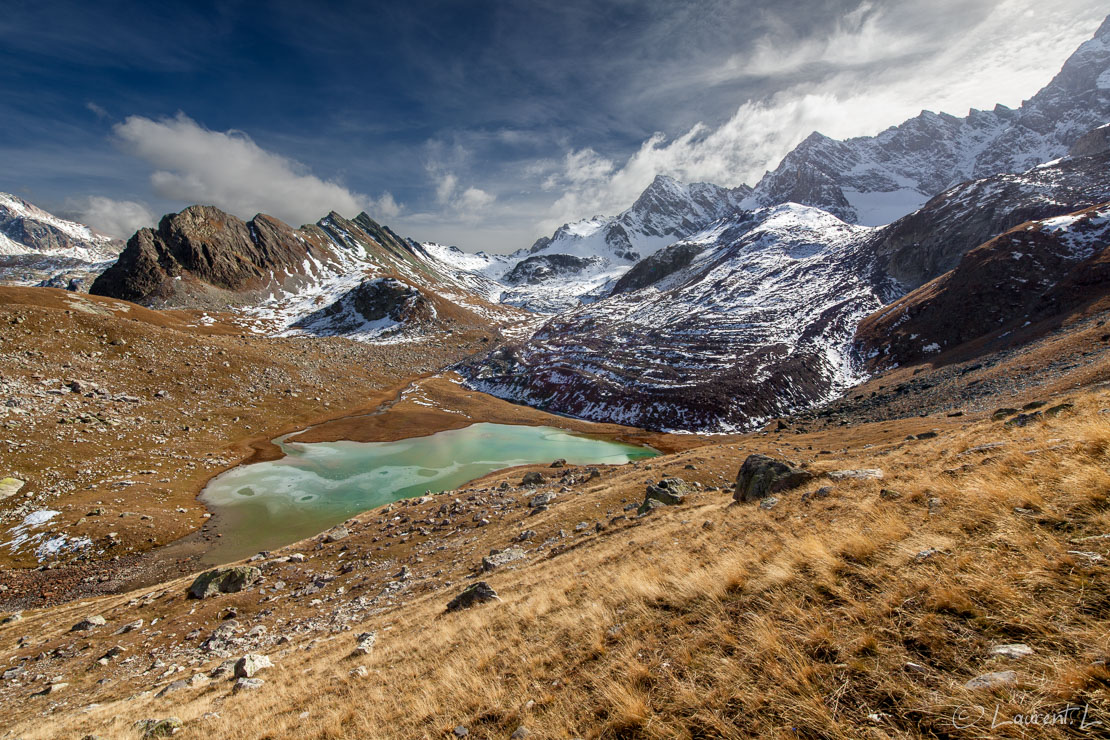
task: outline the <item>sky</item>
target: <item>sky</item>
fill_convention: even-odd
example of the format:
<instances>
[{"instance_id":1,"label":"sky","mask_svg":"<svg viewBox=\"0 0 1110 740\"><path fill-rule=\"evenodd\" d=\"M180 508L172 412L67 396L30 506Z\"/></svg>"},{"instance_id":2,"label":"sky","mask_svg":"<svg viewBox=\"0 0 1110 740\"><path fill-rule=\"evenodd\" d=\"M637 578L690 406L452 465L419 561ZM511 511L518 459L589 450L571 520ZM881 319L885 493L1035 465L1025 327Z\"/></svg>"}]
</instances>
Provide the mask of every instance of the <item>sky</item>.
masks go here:
<instances>
[{"instance_id":1,"label":"sky","mask_svg":"<svg viewBox=\"0 0 1110 740\"><path fill-rule=\"evenodd\" d=\"M621 212L658 174L725 185L752 184L813 130L836 138L877 133L926 109L959 115L1000 103L1015 107L1049 81L1075 47L1094 33L1107 11L1103 0L581 0L412 0L408 2L145 2L8 0L0 17L0 189L121 239L192 203L213 204L246 220L261 211L296 225L315 221L333 210L351 218L361 210L409 237L499 253L522 248L568 221Z\"/></svg>"}]
</instances>

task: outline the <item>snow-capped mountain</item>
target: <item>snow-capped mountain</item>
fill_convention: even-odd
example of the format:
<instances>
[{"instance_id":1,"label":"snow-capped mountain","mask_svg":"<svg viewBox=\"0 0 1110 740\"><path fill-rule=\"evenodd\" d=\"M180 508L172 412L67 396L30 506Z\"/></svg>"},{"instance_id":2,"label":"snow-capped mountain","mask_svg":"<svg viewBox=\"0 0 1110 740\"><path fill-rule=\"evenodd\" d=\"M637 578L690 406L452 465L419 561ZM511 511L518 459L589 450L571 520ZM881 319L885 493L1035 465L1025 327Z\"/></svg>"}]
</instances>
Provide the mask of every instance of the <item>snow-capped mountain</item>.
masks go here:
<instances>
[{"instance_id":1,"label":"snow-capped mountain","mask_svg":"<svg viewBox=\"0 0 1110 740\"><path fill-rule=\"evenodd\" d=\"M920 209L882 230L874 248L888 273L910 290L957 266L964 254L998 234L1029 220L1049 218L1110 200L1110 125L1105 125L1079 138L1069 155L1037 166L1020 174L1002 174L962 183L932 198Z\"/></svg>"},{"instance_id":2,"label":"snow-capped mountain","mask_svg":"<svg viewBox=\"0 0 1110 740\"><path fill-rule=\"evenodd\" d=\"M561 226L552 236L539 239L529 248L506 255L468 254L454 248L424 245L442 260L458 268L476 272L502 284L499 302L541 313L553 313L604 297L615 281L640 259L697 232L716 221L734 214L751 190L746 186L730 189L706 183L683 184L660 174L643 192L631 207L615 217L597 216Z\"/></svg>"},{"instance_id":3,"label":"snow-capped mountain","mask_svg":"<svg viewBox=\"0 0 1110 740\"><path fill-rule=\"evenodd\" d=\"M1064 155L1082 134L1110 120L1110 18L1106 19L1091 40L1084 42L1047 86L1015 110L1000 105L989 111L972 110L965 118L925 111L918 116L875 136L836 141L815 132L786 156L775 170L764 175L745 204L750 207L793 201L823 208L850 222L872 225L886 224L919 208L932 196L960 182L1003 173L1015 173Z\"/></svg>"},{"instance_id":4,"label":"snow-capped mountain","mask_svg":"<svg viewBox=\"0 0 1110 740\"><path fill-rule=\"evenodd\" d=\"M93 278L117 257L123 243L96 233L85 225L60 218L16 196L0 192L0 284L25 285L47 285L78 290L90 284Z\"/></svg>"},{"instance_id":5,"label":"snow-capped mountain","mask_svg":"<svg viewBox=\"0 0 1110 740\"><path fill-rule=\"evenodd\" d=\"M528 341L500 348L484 361L463 368L471 388L575 416L660 429L715 431L745 429L762 419L827 400L860 378L845 355L858 321L890 299L890 285L875 273L872 256L866 249L874 229L845 223L825 212L793 203L733 216L655 255L655 263L674 266L673 271L660 270L648 284L550 318ZM679 260L667 258L668 253L683 253Z\"/></svg>"},{"instance_id":6,"label":"snow-capped mountain","mask_svg":"<svg viewBox=\"0 0 1110 740\"><path fill-rule=\"evenodd\" d=\"M528 339L505 347L464 369L472 388L571 415L663 429L729 431L755 427L765 419L828 401L867 375L867 366L851 345L859 322L869 313L906 292L907 287L931 279L984 249L975 247L1028 220L1050 218L1110 200L1110 127L1101 127L1080 138L1072 154L1020 174L998 175L957 185L932 199L920 210L884 228L850 225L817 208L787 204L737 214L640 261L616 282L608 298L552 317ZM1005 290L1025 291L1016 273L1000 277L975 269L953 284L962 286L946 310L950 324L971 327L964 319L978 280L1009 285ZM964 334L954 330L948 340L937 339L943 330L906 332L896 357L922 357L923 347L952 347ZM881 329L868 333L865 352L873 356L892 326L870 318ZM933 282L915 300L928 306ZM1039 262L1022 262L1021 268L1037 270ZM924 308L932 325L942 322ZM1078 276L1087 266L1070 266ZM1089 230L1094 240L1105 231Z\"/></svg>"},{"instance_id":7,"label":"snow-capped mountain","mask_svg":"<svg viewBox=\"0 0 1110 740\"><path fill-rule=\"evenodd\" d=\"M109 237L96 233L83 224L59 218L14 195L0 192L0 256L28 255L62 257L89 263L97 263L115 259L122 248L122 243Z\"/></svg>"}]
</instances>

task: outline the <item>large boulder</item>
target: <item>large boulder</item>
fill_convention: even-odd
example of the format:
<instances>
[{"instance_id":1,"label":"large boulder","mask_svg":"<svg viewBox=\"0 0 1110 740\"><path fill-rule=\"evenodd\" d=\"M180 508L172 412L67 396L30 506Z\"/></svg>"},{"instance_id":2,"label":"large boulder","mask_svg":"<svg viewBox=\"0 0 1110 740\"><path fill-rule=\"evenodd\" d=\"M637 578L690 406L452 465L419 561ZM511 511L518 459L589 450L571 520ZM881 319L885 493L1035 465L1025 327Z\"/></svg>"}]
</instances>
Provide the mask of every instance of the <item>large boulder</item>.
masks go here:
<instances>
[{"instance_id":1,"label":"large boulder","mask_svg":"<svg viewBox=\"0 0 1110 740\"><path fill-rule=\"evenodd\" d=\"M274 667L271 661L266 655L256 654L247 654L238 660L234 667L234 674L236 678L253 678L257 672L264 669Z\"/></svg>"},{"instance_id":2,"label":"large boulder","mask_svg":"<svg viewBox=\"0 0 1110 740\"><path fill-rule=\"evenodd\" d=\"M204 573L197 577L188 589L188 595L192 598L203 599L223 593L232 593L241 591L257 581L262 575L260 568L252 566L231 566L233 567L220 568Z\"/></svg>"},{"instance_id":3,"label":"large boulder","mask_svg":"<svg viewBox=\"0 0 1110 740\"><path fill-rule=\"evenodd\" d=\"M475 605L489 601L496 600L500 600L497 594L488 583L483 580L468 587L447 604L446 611L450 612L469 608Z\"/></svg>"},{"instance_id":4,"label":"large boulder","mask_svg":"<svg viewBox=\"0 0 1110 740\"><path fill-rule=\"evenodd\" d=\"M491 551L490 555L483 558L481 566L483 571L491 571L501 566L526 557L525 551L520 546L513 546L504 550L496 551Z\"/></svg>"},{"instance_id":5,"label":"large boulder","mask_svg":"<svg viewBox=\"0 0 1110 740\"><path fill-rule=\"evenodd\" d=\"M761 454L752 454L743 463L738 474L733 498L737 502L750 502L762 499L774 493L791 489L806 484L816 476L808 471L797 468L788 462L776 460Z\"/></svg>"}]
</instances>

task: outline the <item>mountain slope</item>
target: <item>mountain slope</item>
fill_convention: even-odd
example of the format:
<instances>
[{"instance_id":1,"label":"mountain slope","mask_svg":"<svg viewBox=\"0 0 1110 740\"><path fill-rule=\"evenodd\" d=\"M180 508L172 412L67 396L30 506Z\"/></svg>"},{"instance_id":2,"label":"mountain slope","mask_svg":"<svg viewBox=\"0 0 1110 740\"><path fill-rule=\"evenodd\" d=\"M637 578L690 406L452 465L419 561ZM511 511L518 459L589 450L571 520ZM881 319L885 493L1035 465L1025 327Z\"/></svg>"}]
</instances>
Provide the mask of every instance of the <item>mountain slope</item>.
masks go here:
<instances>
[{"instance_id":1,"label":"mountain slope","mask_svg":"<svg viewBox=\"0 0 1110 740\"><path fill-rule=\"evenodd\" d=\"M966 252L1022 222L1065 214L1110 199L1110 126L1103 126L1082 137L1073 148L1073 154L1017 174L1003 174L959 184L932 198L920 209L880 231L875 247L885 269L908 289L915 288L955 267Z\"/></svg>"},{"instance_id":2,"label":"mountain slope","mask_svg":"<svg viewBox=\"0 0 1110 740\"><path fill-rule=\"evenodd\" d=\"M94 232L85 225L57 217L14 195L0 192L0 285L32 286L45 285L76 290L84 289L119 253L123 243Z\"/></svg>"},{"instance_id":3,"label":"mountain slope","mask_svg":"<svg viewBox=\"0 0 1110 740\"><path fill-rule=\"evenodd\" d=\"M843 223L825 212L792 203L730 218L656 256L680 249L694 254L688 263L646 286L561 314L547 322L525 342L501 348L485 360L464 368L470 387L505 398L588 419L602 419L654 429L726 431L748 428L766 418L823 401L857 381L860 375L846 353L857 322L880 305L889 288L875 274L866 248L872 229Z\"/></svg>"},{"instance_id":4,"label":"mountain slope","mask_svg":"<svg viewBox=\"0 0 1110 740\"><path fill-rule=\"evenodd\" d=\"M957 183L1003 173L1020 172L1065 154L1083 133L1110 120L1110 16L1090 40L1081 45L1047 86L1015 110L1000 106L990 111L973 110L964 118L929 111L877 135L837 141L815 132L786 156L775 170L766 174L756 186L746 205L765 206L789 200L823 208L850 222L874 225L889 223L921 206L932 196Z\"/></svg>"},{"instance_id":5,"label":"mountain slope","mask_svg":"<svg viewBox=\"0 0 1110 740\"><path fill-rule=\"evenodd\" d=\"M1046 319L1057 317L1110 296L1110 202L1077 212L1021 225L966 253L957 267L862 321L856 338L861 352L867 355L872 368L884 368L928 360L942 352L979 338L1001 332L1000 339Z\"/></svg>"}]
</instances>

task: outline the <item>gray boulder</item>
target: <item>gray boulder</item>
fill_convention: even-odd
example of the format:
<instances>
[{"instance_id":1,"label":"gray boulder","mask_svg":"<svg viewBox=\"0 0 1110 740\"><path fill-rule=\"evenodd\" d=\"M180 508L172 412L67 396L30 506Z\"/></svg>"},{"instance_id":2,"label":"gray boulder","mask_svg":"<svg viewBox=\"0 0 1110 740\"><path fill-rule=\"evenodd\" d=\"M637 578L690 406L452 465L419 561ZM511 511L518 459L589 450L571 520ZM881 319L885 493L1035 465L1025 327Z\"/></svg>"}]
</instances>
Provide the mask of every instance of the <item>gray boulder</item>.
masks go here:
<instances>
[{"instance_id":1,"label":"gray boulder","mask_svg":"<svg viewBox=\"0 0 1110 740\"><path fill-rule=\"evenodd\" d=\"M273 664L267 656L256 654L247 654L237 661L234 668L234 675L238 678L252 678L259 671L268 668L272 668Z\"/></svg>"},{"instance_id":2,"label":"gray boulder","mask_svg":"<svg viewBox=\"0 0 1110 740\"><path fill-rule=\"evenodd\" d=\"M73 626L70 631L88 631L107 624L105 618L99 615L90 616Z\"/></svg>"},{"instance_id":3,"label":"gray boulder","mask_svg":"<svg viewBox=\"0 0 1110 740\"><path fill-rule=\"evenodd\" d=\"M738 474L733 498L737 502L750 502L762 499L774 493L791 489L806 484L815 477L808 471L797 468L788 462L776 460L761 454L752 454L743 463Z\"/></svg>"},{"instance_id":4,"label":"gray boulder","mask_svg":"<svg viewBox=\"0 0 1110 740\"><path fill-rule=\"evenodd\" d=\"M500 551L491 552L491 554L483 558L481 567L483 571L491 571L501 566L517 560L523 559L526 555L525 551L519 546L513 546Z\"/></svg>"},{"instance_id":5,"label":"gray boulder","mask_svg":"<svg viewBox=\"0 0 1110 740\"><path fill-rule=\"evenodd\" d=\"M220 568L204 573L197 577L188 589L188 597L202 599L224 593L232 593L241 591L256 582L262 575L260 568L252 566L234 566L225 568Z\"/></svg>"},{"instance_id":6,"label":"gray boulder","mask_svg":"<svg viewBox=\"0 0 1110 740\"><path fill-rule=\"evenodd\" d=\"M1015 671L1001 671L983 674L970 680L965 684L965 688L974 690L977 689L993 689L1016 684L1017 678Z\"/></svg>"},{"instance_id":7,"label":"gray boulder","mask_svg":"<svg viewBox=\"0 0 1110 740\"><path fill-rule=\"evenodd\" d=\"M468 587L447 604L446 611L451 612L469 608L478 604L500 599L496 592L483 580Z\"/></svg>"}]
</instances>

